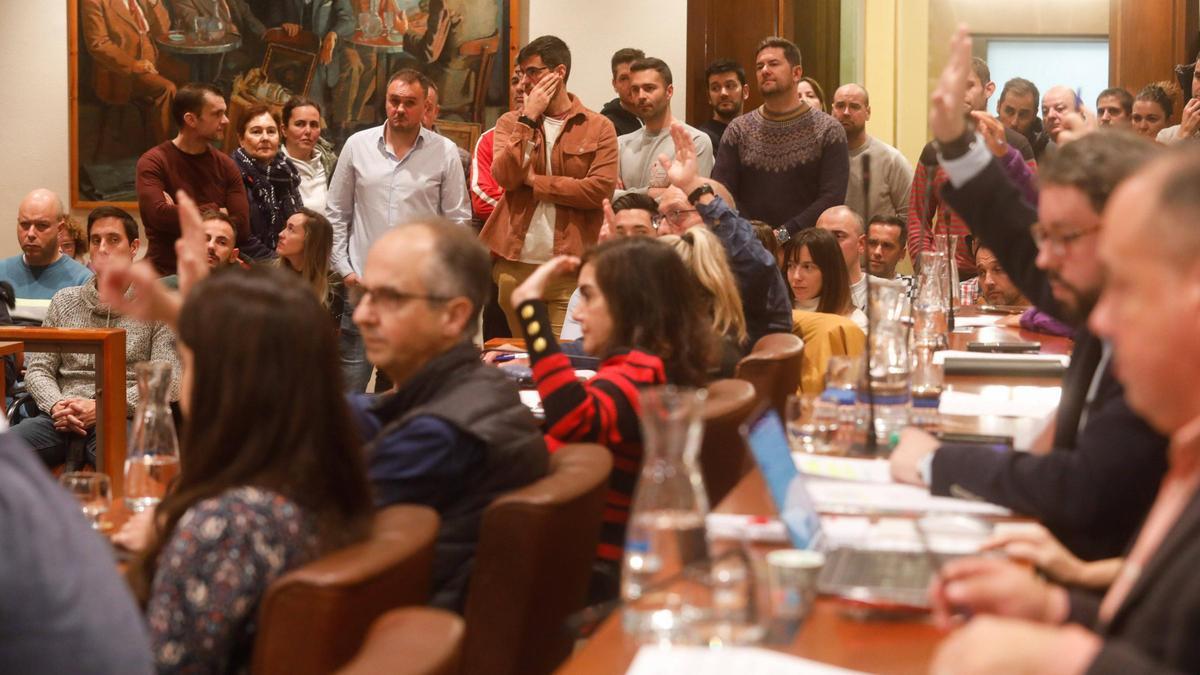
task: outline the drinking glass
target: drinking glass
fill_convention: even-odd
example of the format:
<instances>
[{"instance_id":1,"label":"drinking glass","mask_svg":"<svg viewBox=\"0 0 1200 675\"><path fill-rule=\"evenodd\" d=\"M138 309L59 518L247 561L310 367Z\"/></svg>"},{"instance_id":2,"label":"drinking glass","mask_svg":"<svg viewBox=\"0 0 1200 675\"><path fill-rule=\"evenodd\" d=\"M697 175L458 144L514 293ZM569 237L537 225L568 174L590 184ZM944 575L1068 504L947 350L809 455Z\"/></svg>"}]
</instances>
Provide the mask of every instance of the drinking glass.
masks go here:
<instances>
[{"instance_id":1,"label":"drinking glass","mask_svg":"<svg viewBox=\"0 0 1200 675\"><path fill-rule=\"evenodd\" d=\"M59 479L60 484L79 500L83 514L87 518L93 529L101 530L101 518L109 511L111 504L111 482L107 475L97 472L69 472L61 475Z\"/></svg>"},{"instance_id":2,"label":"drinking glass","mask_svg":"<svg viewBox=\"0 0 1200 675\"><path fill-rule=\"evenodd\" d=\"M835 404L822 400L818 397L810 394L793 395L789 396L785 407L786 426L792 451L814 454L824 454L830 452L839 429L839 422Z\"/></svg>"}]
</instances>

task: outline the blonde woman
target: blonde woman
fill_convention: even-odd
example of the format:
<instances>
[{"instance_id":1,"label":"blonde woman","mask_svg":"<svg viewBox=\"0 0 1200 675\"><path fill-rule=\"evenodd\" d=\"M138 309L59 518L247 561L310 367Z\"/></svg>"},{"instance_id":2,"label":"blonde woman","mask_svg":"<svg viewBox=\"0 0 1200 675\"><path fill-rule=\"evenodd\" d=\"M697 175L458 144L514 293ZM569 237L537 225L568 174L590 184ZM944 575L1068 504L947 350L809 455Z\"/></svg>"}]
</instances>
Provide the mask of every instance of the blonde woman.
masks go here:
<instances>
[{"instance_id":1,"label":"blonde woman","mask_svg":"<svg viewBox=\"0 0 1200 675\"><path fill-rule=\"evenodd\" d=\"M330 271L330 259L332 248L332 226L324 216L310 209L302 207L288 218L283 229L279 234L276 249L280 266L298 274L312 290L318 299L329 311L336 325L340 325L345 303L340 277Z\"/></svg>"},{"instance_id":2,"label":"blonde woman","mask_svg":"<svg viewBox=\"0 0 1200 675\"><path fill-rule=\"evenodd\" d=\"M719 377L730 377L747 344L748 336L743 307L736 280L728 263L724 246L717 236L704 227L694 227L679 235L664 235L658 240L671 246L680 256L695 279L703 290L714 332L722 338L719 354L720 361L716 373Z\"/></svg>"}]
</instances>

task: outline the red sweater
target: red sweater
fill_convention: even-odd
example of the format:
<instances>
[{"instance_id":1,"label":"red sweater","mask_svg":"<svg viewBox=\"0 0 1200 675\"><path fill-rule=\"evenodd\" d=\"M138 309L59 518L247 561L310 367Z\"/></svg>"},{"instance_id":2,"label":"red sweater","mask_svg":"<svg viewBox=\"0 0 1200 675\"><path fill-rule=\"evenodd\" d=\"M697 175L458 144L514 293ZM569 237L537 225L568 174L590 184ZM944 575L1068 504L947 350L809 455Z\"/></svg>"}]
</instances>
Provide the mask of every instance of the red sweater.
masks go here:
<instances>
[{"instance_id":1,"label":"red sweater","mask_svg":"<svg viewBox=\"0 0 1200 675\"><path fill-rule=\"evenodd\" d=\"M239 243L250 237L249 206L240 171L232 158L210 147L206 152L196 155L186 154L168 140L146 151L139 159L136 166L136 188L139 208L148 241L146 256L162 276L176 274L175 242L181 235L177 206L173 203L178 190L183 189L203 210L224 208L237 224Z\"/></svg>"}]
</instances>

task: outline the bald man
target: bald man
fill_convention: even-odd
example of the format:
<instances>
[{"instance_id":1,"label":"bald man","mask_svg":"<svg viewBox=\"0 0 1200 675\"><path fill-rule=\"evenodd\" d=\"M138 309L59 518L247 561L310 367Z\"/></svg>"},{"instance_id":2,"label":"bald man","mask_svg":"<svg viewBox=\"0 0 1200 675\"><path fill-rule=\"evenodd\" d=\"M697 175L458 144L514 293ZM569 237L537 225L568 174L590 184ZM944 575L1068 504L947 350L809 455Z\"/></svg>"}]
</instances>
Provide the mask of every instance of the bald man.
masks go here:
<instances>
[{"instance_id":1,"label":"bald man","mask_svg":"<svg viewBox=\"0 0 1200 675\"><path fill-rule=\"evenodd\" d=\"M35 189L23 198L18 209L17 229L18 243L24 253L0 261L0 280L12 283L17 300L49 300L61 288L84 285L93 275L89 269L60 252L58 239L65 226L65 212L61 199L49 189Z\"/></svg>"},{"instance_id":2,"label":"bald man","mask_svg":"<svg viewBox=\"0 0 1200 675\"><path fill-rule=\"evenodd\" d=\"M865 313L867 301L867 274L862 271L861 258L865 250L865 241L864 220L846 205L829 208L819 216L816 227L830 231L836 237L848 270L853 305ZM872 276L872 282L885 280Z\"/></svg>"},{"instance_id":3,"label":"bald man","mask_svg":"<svg viewBox=\"0 0 1200 675\"><path fill-rule=\"evenodd\" d=\"M845 203L864 220L877 216L906 218L913 175L913 168L906 158L895 148L867 134L866 123L872 118L868 92L861 85L850 83L837 89L832 100L832 114L846 132L850 164L850 174ZM864 196L864 168L870 167L870 198Z\"/></svg>"},{"instance_id":4,"label":"bald man","mask_svg":"<svg viewBox=\"0 0 1200 675\"><path fill-rule=\"evenodd\" d=\"M1074 90L1061 84L1051 88L1044 93L1042 99L1042 115L1045 132L1057 146L1059 134L1064 128L1063 123L1065 116L1070 113L1079 111L1079 100Z\"/></svg>"}]
</instances>

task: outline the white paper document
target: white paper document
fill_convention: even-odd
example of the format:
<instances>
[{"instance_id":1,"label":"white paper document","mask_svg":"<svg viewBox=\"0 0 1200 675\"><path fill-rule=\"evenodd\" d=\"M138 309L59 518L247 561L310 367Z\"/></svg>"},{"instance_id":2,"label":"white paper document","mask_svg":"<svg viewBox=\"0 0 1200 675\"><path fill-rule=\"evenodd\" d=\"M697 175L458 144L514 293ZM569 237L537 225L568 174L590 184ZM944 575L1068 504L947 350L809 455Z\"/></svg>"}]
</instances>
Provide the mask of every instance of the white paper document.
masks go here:
<instances>
[{"instance_id":1,"label":"white paper document","mask_svg":"<svg viewBox=\"0 0 1200 675\"><path fill-rule=\"evenodd\" d=\"M956 316L954 319L955 330L967 327L973 328L984 327L990 327L996 325L1005 315Z\"/></svg>"},{"instance_id":2,"label":"white paper document","mask_svg":"<svg viewBox=\"0 0 1200 675\"><path fill-rule=\"evenodd\" d=\"M891 483L890 466L888 460L856 458L816 455L804 453L793 453L793 458L798 470L809 476L872 483Z\"/></svg>"},{"instance_id":3,"label":"white paper document","mask_svg":"<svg viewBox=\"0 0 1200 675\"><path fill-rule=\"evenodd\" d=\"M1006 516L1012 513L1007 509L981 501L931 496L927 488L900 484L883 484L821 479L811 479L806 482L807 488L821 513L861 514L866 513L956 513L989 516Z\"/></svg>"},{"instance_id":4,"label":"white paper document","mask_svg":"<svg viewBox=\"0 0 1200 675\"><path fill-rule=\"evenodd\" d=\"M666 647L646 646L641 648L626 675L853 675L858 672L759 648L732 647L716 649L702 647L672 646Z\"/></svg>"},{"instance_id":5,"label":"white paper document","mask_svg":"<svg viewBox=\"0 0 1200 675\"><path fill-rule=\"evenodd\" d=\"M1019 417L1042 418L1053 412L1057 407L1061 394L1061 387L1022 387L1016 388L996 387L994 392L986 388L980 393L971 393L952 390L943 391L940 399L939 412L944 415L972 416L993 415L1005 417Z\"/></svg>"}]
</instances>

